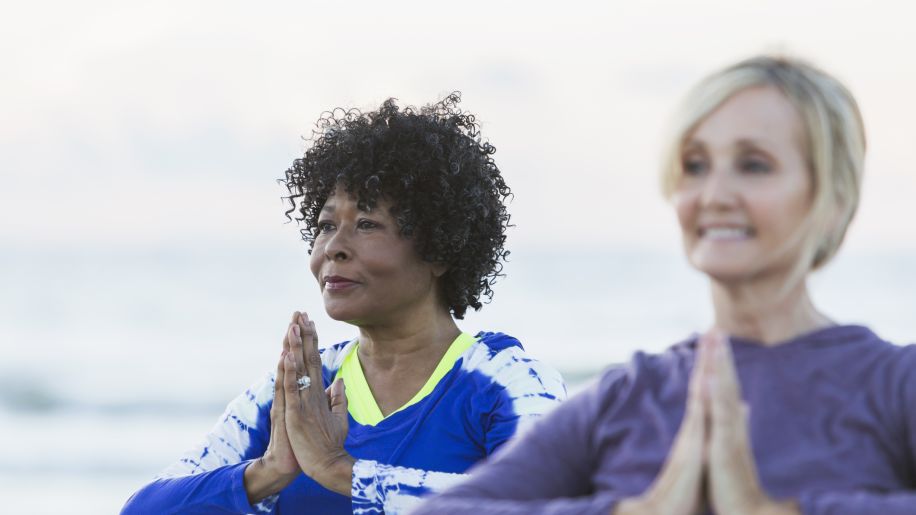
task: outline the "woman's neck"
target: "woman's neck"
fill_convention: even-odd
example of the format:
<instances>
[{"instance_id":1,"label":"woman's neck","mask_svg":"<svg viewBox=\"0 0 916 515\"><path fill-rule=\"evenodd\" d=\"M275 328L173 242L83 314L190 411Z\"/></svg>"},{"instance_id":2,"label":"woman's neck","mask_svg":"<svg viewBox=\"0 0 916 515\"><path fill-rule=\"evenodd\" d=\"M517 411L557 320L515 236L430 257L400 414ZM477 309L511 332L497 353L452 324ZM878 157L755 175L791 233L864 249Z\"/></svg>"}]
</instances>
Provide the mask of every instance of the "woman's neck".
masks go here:
<instances>
[{"instance_id":1,"label":"woman's neck","mask_svg":"<svg viewBox=\"0 0 916 515\"><path fill-rule=\"evenodd\" d=\"M804 279L786 291L784 284L772 281L752 283L730 284L713 280L711 284L716 327L732 335L769 345L777 345L800 335L834 324L831 320L817 310L812 303Z\"/></svg>"},{"instance_id":2,"label":"woman's neck","mask_svg":"<svg viewBox=\"0 0 916 515\"><path fill-rule=\"evenodd\" d=\"M408 366L417 366L422 367L425 362L438 362L451 344L461 333L448 310L440 309L430 313L419 313L411 314L391 323L360 326L359 347L359 357L362 363L378 370L390 370Z\"/></svg>"}]
</instances>

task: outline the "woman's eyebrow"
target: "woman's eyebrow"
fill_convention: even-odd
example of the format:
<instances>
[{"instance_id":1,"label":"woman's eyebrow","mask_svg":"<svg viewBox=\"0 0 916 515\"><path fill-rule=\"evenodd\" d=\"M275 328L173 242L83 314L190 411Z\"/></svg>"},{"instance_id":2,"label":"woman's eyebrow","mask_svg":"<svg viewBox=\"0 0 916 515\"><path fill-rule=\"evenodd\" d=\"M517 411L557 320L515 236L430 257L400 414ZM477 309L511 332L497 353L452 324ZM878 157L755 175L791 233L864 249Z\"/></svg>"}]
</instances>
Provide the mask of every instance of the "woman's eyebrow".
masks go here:
<instances>
[{"instance_id":1,"label":"woman's eyebrow","mask_svg":"<svg viewBox=\"0 0 916 515\"><path fill-rule=\"evenodd\" d=\"M758 149L763 150L766 146L775 144L772 140L757 138L743 138L738 140L734 145L738 147L744 149Z\"/></svg>"},{"instance_id":2,"label":"woman's eyebrow","mask_svg":"<svg viewBox=\"0 0 916 515\"><path fill-rule=\"evenodd\" d=\"M682 146L682 151L704 150L705 146L704 143L700 140L695 139L691 139L686 141Z\"/></svg>"}]
</instances>

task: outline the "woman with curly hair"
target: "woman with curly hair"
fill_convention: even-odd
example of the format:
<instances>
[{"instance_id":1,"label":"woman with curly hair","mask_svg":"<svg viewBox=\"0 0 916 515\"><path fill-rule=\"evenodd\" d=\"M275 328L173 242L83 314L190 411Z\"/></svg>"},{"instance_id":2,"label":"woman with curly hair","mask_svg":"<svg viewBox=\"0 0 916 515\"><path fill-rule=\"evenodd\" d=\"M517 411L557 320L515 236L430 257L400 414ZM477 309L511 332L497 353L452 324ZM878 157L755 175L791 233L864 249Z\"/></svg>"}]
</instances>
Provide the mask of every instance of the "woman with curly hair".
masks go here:
<instances>
[{"instance_id":1,"label":"woman with curly hair","mask_svg":"<svg viewBox=\"0 0 916 515\"><path fill-rule=\"evenodd\" d=\"M865 326L836 323L818 309L808 294L807 277L836 253L857 208L866 147L862 120L854 98L838 80L809 64L793 59L761 57L740 62L708 77L690 94L674 130L663 169L662 186L676 213L688 262L710 280L715 328L701 336L693 336L656 355L637 353L627 365L611 367L590 389L569 400L461 484L429 501L415 514L645 514L688 515L700 513L767 515L789 514L899 515L916 513L916 345L898 346L885 341Z\"/></svg>"},{"instance_id":2,"label":"woman with curly hair","mask_svg":"<svg viewBox=\"0 0 916 515\"><path fill-rule=\"evenodd\" d=\"M304 225L302 236L312 246L310 264L329 316L357 327L357 338L318 350L316 328L305 313L295 312L283 340L283 350L276 372L235 399L206 439L128 501L124 513L399 513L415 505L419 497L457 481L466 469L491 454L524 426L565 399L566 389L558 372L528 357L517 340L502 333L480 332L475 335L460 330L455 321L493 295L490 286L501 273L509 216L503 201L511 194L492 158L495 148L482 140L473 116L458 109L459 95L453 94L435 105L401 110L391 98L373 113L337 110L320 118L313 143L285 174L292 214Z\"/></svg>"}]
</instances>

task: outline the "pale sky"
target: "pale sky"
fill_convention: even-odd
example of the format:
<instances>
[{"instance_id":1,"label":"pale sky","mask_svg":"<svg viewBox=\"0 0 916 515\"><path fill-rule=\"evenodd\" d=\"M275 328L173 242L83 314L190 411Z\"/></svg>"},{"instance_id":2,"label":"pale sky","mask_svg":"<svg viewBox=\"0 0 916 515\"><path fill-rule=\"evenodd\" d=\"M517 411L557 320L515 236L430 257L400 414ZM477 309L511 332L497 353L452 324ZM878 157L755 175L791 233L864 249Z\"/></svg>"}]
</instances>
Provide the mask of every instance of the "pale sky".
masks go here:
<instances>
[{"instance_id":1,"label":"pale sky","mask_svg":"<svg viewBox=\"0 0 916 515\"><path fill-rule=\"evenodd\" d=\"M495 157L516 197L510 208L517 226L510 236L513 246L678 247L673 217L658 194L656 171L665 124L677 101L697 79L721 66L760 51L782 51L808 58L845 80L864 110L870 146L863 204L847 245L856 249L916 248L916 178L910 159L916 114L916 36L913 3L817 1L567 2L546 4L490 1L432 2L124 2L24 2L0 18L0 64L3 70L0 123L0 246L121 246L233 241L281 245L295 238L295 230L284 225L276 180L302 149L302 139L322 111L337 106L373 108L390 95L409 105L434 101L453 89L464 91L463 107L478 115L484 135L499 149Z\"/></svg>"},{"instance_id":2,"label":"pale sky","mask_svg":"<svg viewBox=\"0 0 916 515\"><path fill-rule=\"evenodd\" d=\"M820 305L842 322L866 322L892 341L912 341L916 228L916 174L911 157L916 131L916 3L887 1L723 0L507 2L498 0L408 1L53 0L6 2L0 12L0 358L0 416L6 399L19 395L73 401L48 416L14 412L7 467L0 467L0 495L29 505L62 499L97 512L115 512L132 489L196 440L212 423L197 404L219 406L274 366L290 311L308 309L327 344L351 338L354 329L325 316L295 226L285 225L277 180L303 149L303 141L321 112L339 106L375 109L388 96L419 106L461 89L464 108L476 114L514 196L508 247L515 252L491 305L461 322L465 330L504 330L521 339L531 354L566 372L594 373L606 364L626 360L635 349L660 350L712 320L705 281L681 262L675 217L658 192L657 170L665 126L678 101L699 78L723 66L763 51L779 51L807 58L844 80L860 102L870 140L863 201L840 258L813 288ZM42 497L49 485L74 495ZM118 410L123 406L154 406L153 412ZM159 411L171 401L190 410ZM142 450L123 446L134 441L148 442ZM890 255L869 260L870 251Z\"/></svg>"}]
</instances>

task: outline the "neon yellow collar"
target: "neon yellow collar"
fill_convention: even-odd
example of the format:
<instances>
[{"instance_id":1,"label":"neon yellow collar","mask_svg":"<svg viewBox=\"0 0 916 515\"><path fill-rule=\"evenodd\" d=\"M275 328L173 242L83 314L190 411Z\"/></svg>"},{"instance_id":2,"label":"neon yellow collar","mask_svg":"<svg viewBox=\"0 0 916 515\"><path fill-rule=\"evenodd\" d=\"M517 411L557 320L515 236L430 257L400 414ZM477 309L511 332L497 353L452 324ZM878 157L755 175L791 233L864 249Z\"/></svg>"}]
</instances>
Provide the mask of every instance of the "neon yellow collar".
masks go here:
<instances>
[{"instance_id":1,"label":"neon yellow collar","mask_svg":"<svg viewBox=\"0 0 916 515\"><path fill-rule=\"evenodd\" d=\"M349 413L359 424L374 426L381 422L385 417L378 406L365 377L358 356L358 341L348 353L337 372L335 378L343 378L346 388L346 393ZM390 414L390 416L418 402L431 393L440 380L451 370L459 357L477 341L471 334L462 332L451 344L433 372L422 388L405 404Z\"/></svg>"}]
</instances>

